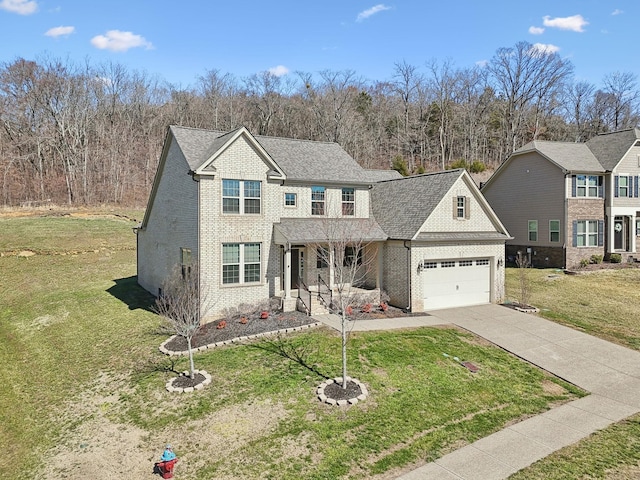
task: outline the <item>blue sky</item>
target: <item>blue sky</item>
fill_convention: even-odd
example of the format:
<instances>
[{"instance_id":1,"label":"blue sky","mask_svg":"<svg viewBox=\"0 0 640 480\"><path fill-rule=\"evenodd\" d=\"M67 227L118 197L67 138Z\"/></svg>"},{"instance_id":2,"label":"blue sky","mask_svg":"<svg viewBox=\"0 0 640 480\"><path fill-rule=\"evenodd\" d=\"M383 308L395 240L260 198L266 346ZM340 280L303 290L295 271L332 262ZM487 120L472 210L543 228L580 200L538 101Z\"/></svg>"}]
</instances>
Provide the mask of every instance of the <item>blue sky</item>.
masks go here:
<instances>
[{"instance_id":1,"label":"blue sky","mask_svg":"<svg viewBox=\"0 0 640 480\"><path fill-rule=\"evenodd\" d=\"M294 75L296 71L315 73L322 70L352 70L368 81L392 79L395 64L404 61L426 72L426 63L432 60L450 60L456 67L468 67L488 61L499 47L511 47L521 40L553 49L573 63L576 77L600 86L603 76L618 71L640 74L640 63L635 55L640 4L639 0L463 0L451 1L411 0L321 0L234 0L0 0L0 62L10 62L18 58L35 59L47 55L83 62L87 59L94 65L111 61L154 75L182 87L194 85L198 77L212 68L241 78L263 71L271 71L279 75Z\"/></svg>"}]
</instances>

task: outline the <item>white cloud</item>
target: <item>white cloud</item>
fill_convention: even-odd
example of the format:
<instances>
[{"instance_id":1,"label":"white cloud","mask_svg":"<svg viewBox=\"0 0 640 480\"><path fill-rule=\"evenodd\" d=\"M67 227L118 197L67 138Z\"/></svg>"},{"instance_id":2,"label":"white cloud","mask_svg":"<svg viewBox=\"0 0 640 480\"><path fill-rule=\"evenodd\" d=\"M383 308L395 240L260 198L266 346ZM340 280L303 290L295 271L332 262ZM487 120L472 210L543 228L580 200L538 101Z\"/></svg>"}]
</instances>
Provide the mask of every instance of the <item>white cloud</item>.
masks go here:
<instances>
[{"instance_id":1,"label":"white cloud","mask_svg":"<svg viewBox=\"0 0 640 480\"><path fill-rule=\"evenodd\" d=\"M75 27L71 26L58 26L60 27L55 27L50 29L46 32L45 33L46 36L54 37L65 36L70 35L70 34L75 32Z\"/></svg>"},{"instance_id":2,"label":"white cloud","mask_svg":"<svg viewBox=\"0 0 640 480\"><path fill-rule=\"evenodd\" d=\"M551 44L536 43L532 45L532 50L536 51L540 53L547 54L557 53L560 49L561 48L555 45Z\"/></svg>"},{"instance_id":3,"label":"white cloud","mask_svg":"<svg viewBox=\"0 0 640 480\"><path fill-rule=\"evenodd\" d=\"M108 30L105 35L97 35L91 39L91 44L98 49L104 49L116 52L123 52L132 48L141 47L148 49L152 49L153 45L142 36L134 34L131 32L125 32L117 30Z\"/></svg>"},{"instance_id":4,"label":"white cloud","mask_svg":"<svg viewBox=\"0 0 640 480\"><path fill-rule=\"evenodd\" d=\"M286 67L282 65L278 65L278 66L268 69L268 72L273 75L277 77L283 76L289 73L289 69Z\"/></svg>"},{"instance_id":5,"label":"white cloud","mask_svg":"<svg viewBox=\"0 0 640 480\"><path fill-rule=\"evenodd\" d=\"M529 33L533 35L539 35L543 33L544 33L545 29L542 27L538 27L533 26L529 27Z\"/></svg>"},{"instance_id":6,"label":"white cloud","mask_svg":"<svg viewBox=\"0 0 640 480\"><path fill-rule=\"evenodd\" d=\"M357 17L356 21L360 22L379 12L392 9L391 8L391 7L386 6L383 4L379 4L361 12L357 15Z\"/></svg>"},{"instance_id":7,"label":"white cloud","mask_svg":"<svg viewBox=\"0 0 640 480\"><path fill-rule=\"evenodd\" d=\"M38 3L34 0L2 0L0 3L0 9L19 14L24 15L28 15L32 14L36 12L38 8Z\"/></svg>"},{"instance_id":8,"label":"white cloud","mask_svg":"<svg viewBox=\"0 0 640 480\"><path fill-rule=\"evenodd\" d=\"M619 9L616 9L610 14L614 16L619 15L624 13L624 11Z\"/></svg>"},{"instance_id":9,"label":"white cloud","mask_svg":"<svg viewBox=\"0 0 640 480\"><path fill-rule=\"evenodd\" d=\"M483 68L487 66L489 62L487 61L489 60L478 60L480 61L476 61L475 63L478 67Z\"/></svg>"},{"instance_id":10,"label":"white cloud","mask_svg":"<svg viewBox=\"0 0 640 480\"><path fill-rule=\"evenodd\" d=\"M585 30L582 28L589 24L581 15L575 15L567 17L560 17L552 18L549 16L543 16L543 26L578 32L582 32Z\"/></svg>"}]
</instances>

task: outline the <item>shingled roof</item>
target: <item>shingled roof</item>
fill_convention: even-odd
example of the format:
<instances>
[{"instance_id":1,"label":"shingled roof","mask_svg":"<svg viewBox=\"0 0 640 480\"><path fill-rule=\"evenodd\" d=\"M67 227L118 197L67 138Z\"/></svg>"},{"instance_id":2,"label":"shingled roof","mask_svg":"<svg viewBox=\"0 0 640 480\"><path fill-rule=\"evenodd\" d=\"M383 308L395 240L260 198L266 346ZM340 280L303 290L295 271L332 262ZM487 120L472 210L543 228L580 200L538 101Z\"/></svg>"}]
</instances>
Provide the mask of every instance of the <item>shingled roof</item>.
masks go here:
<instances>
[{"instance_id":1,"label":"shingled roof","mask_svg":"<svg viewBox=\"0 0 640 480\"><path fill-rule=\"evenodd\" d=\"M605 172L604 168L586 144L581 143L546 141L537 140L528 143L516 151L514 155L537 151L543 155L549 160L554 163L567 172L577 171L600 172Z\"/></svg>"},{"instance_id":2,"label":"shingled roof","mask_svg":"<svg viewBox=\"0 0 640 480\"><path fill-rule=\"evenodd\" d=\"M640 137L640 131L637 127L636 128L598 135L587 141L586 144L606 171L612 171L627 152L635 143Z\"/></svg>"},{"instance_id":3,"label":"shingled roof","mask_svg":"<svg viewBox=\"0 0 640 480\"><path fill-rule=\"evenodd\" d=\"M390 170L368 170L363 168L337 143L282 138L256 135L255 138L290 181L299 181L325 183L356 184L368 184L399 177L398 171ZM191 169L195 171L221 148L239 129L227 132L171 126L170 130L182 151Z\"/></svg>"},{"instance_id":4,"label":"shingled roof","mask_svg":"<svg viewBox=\"0 0 640 480\"><path fill-rule=\"evenodd\" d=\"M408 240L414 238L425 221L458 179L463 175L464 169L453 170L420 175L382 182L375 184L371 192L371 199L373 215L383 229L391 239L403 239Z\"/></svg>"}]
</instances>

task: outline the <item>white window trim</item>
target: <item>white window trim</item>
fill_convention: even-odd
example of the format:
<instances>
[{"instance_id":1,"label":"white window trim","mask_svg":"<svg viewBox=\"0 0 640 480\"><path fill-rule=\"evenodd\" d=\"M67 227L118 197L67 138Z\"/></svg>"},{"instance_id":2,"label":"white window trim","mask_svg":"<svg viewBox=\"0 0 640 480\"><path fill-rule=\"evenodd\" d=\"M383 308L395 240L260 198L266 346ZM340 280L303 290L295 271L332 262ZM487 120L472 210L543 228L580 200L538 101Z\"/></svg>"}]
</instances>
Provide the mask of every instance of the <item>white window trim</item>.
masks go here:
<instances>
[{"instance_id":1,"label":"white window trim","mask_svg":"<svg viewBox=\"0 0 640 480\"><path fill-rule=\"evenodd\" d=\"M585 231L581 233L580 231L576 232L577 244L577 248L589 248L598 247L598 220L577 220L578 227L581 223L585 223ZM584 237L585 245L579 245L579 238ZM590 232L589 228L590 225L595 225L595 232ZM593 244L589 244L589 238L595 238L595 242Z\"/></svg>"},{"instance_id":2,"label":"white window trim","mask_svg":"<svg viewBox=\"0 0 640 480\"><path fill-rule=\"evenodd\" d=\"M576 174L576 194L575 198L599 198L599 192L600 186L602 182L600 175ZM595 189L595 195L590 195L590 189L594 187L589 184L589 180L594 177L596 182ZM586 195L579 195L580 189L584 189ZM584 178L584 183L582 186L579 182L581 176Z\"/></svg>"},{"instance_id":3,"label":"white window trim","mask_svg":"<svg viewBox=\"0 0 640 480\"><path fill-rule=\"evenodd\" d=\"M538 234L539 230L538 221L536 220L528 220L528 237L527 237L529 242L538 242L539 237ZM535 239L531 239L531 234L535 232ZM535 229L531 229L532 224L536 225L535 226Z\"/></svg>"},{"instance_id":4,"label":"white window trim","mask_svg":"<svg viewBox=\"0 0 640 480\"><path fill-rule=\"evenodd\" d=\"M256 216L262 214L262 182L258 180L250 180L228 179L222 179L222 215L247 215ZM234 181L239 182L239 196L224 196L224 181ZM253 182L258 183L260 191L258 197L245 197L245 182ZM224 212L224 200L225 198L238 199L239 203L239 212ZM245 200L259 200L259 212L255 212L245 213Z\"/></svg>"},{"instance_id":5,"label":"white window trim","mask_svg":"<svg viewBox=\"0 0 640 480\"><path fill-rule=\"evenodd\" d=\"M285 192L284 195L284 207L287 208L296 208L297 206L297 193L293 192ZM288 205L287 202L287 195L293 195L293 199L294 201L293 205Z\"/></svg>"},{"instance_id":6,"label":"white window trim","mask_svg":"<svg viewBox=\"0 0 640 480\"><path fill-rule=\"evenodd\" d=\"M341 190L341 203L342 215L345 216L351 217L355 216L356 208L356 192L355 188L349 187L343 187ZM353 200L345 201L344 198L344 190L346 189L351 190L353 194ZM349 214L344 214L344 209L345 205L351 205L353 213Z\"/></svg>"},{"instance_id":7,"label":"white window trim","mask_svg":"<svg viewBox=\"0 0 640 480\"><path fill-rule=\"evenodd\" d=\"M327 211L326 204L327 194L327 190L325 186L317 185L313 185L311 188L311 216L322 216L326 215ZM321 187L323 196L322 195L322 200L314 200L314 188L320 189ZM322 204L322 213L314 213L314 203Z\"/></svg>"},{"instance_id":8,"label":"white window trim","mask_svg":"<svg viewBox=\"0 0 640 480\"><path fill-rule=\"evenodd\" d=\"M561 225L560 220L549 220L549 242L552 243L559 243L561 238ZM552 231L551 223L553 222L557 222L558 226L557 230L553 229ZM558 233L558 240L552 240L552 233Z\"/></svg>"},{"instance_id":9,"label":"white window trim","mask_svg":"<svg viewBox=\"0 0 640 480\"><path fill-rule=\"evenodd\" d=\"M226 287L230 287L244 285L256 285L261 284L262 274L262 261L263 251L261 242L246 242L242 243L232 242L224 242L221 251L221 263L222 267L220 271L221 276L220 279L222 286ZM224 263L224 245L239 245L239 263ZM239 281L232 283L224 283L224 265L239 265ZM259 262L253 262L245 263L245 245L259 245ZM260 269L258 281L253 281L249 282L245 281L245 265L254 265L258 264Z\"/></svg>"}]
</instances>

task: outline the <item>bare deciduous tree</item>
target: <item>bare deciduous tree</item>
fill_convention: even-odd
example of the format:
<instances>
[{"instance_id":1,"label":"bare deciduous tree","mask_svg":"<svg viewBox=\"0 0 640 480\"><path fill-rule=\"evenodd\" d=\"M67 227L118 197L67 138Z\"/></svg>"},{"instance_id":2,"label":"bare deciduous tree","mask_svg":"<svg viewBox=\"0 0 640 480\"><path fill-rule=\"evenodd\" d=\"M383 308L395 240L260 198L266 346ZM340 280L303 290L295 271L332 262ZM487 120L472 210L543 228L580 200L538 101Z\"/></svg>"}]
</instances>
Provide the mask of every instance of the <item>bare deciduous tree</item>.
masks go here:
<instances>
[{"instance_id":1,"label":"bare deciduous tree","mask_svg":"<svg viewBox=\"0 0 640 480\"><path fill-rule=\"evenodd\" d=\"M377 248L373 242L378 228L377 224L369 219L362 219L354 220L335 217L326 217L323 221L323 241L309 245L310 249L314 252L318 261L327 267L328 275L327 284L332 290L332 298L328 308L330 312L340 316L341 324L342 388L347 388L347 344L349 331L349 310L359 301L354 292L355 287L364 285L377 260Z\"/></svg>"},{"instance_id":2,"label":"bare deciduous tree","mask_svg":"<svg viewBox=\"0 0 640 480\"><path fill-rule=\"evenodd\" d=\"M190 378L195 378L195 372L192 347L192 338L199 328L202 320L213 307L205 286L200 284L200 280L198 264L190 265L176 265L163 283L161 293L155 303L154 310L167 321L168 325L176 334L185 338L187 342L190 367Z\"/></svg>"}]
</instances>

